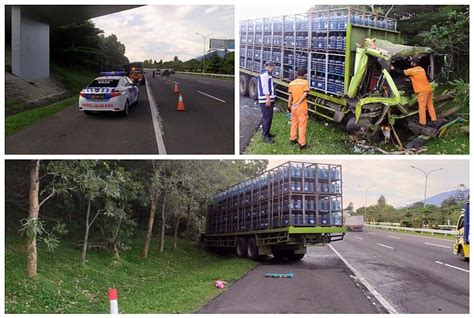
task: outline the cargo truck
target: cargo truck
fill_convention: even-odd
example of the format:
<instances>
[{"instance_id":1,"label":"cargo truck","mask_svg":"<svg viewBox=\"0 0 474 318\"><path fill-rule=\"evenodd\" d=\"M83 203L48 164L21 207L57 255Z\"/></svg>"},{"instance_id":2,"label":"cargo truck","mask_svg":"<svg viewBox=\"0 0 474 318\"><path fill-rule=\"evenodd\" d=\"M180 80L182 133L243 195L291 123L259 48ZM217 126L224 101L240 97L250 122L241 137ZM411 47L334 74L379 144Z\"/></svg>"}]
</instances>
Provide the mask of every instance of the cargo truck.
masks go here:
<instances>
[{"instance_id":1,"label":"cargo truck","mask_svg":"<svg viewBox=\"0 0 474 318\"><path fill-rule=\"evenodd\" d=\"M458 220L457 226L456 241L453 247L453 254L458 255L467 261L469 258L470 245L469 240L470 225L469 208L469 202L467 202L463 212L460 216Z\"/></svg>"},{"instance_id":2,"label":"cargo truck","mask_svg":"<svg viewBox=\"0 0 474 318\"><path fill-rule=\"evenodd\" d=\"M351 216L345 216L344 219L344 224L348 231L357 232L362 232L364 227L364 216L362 215L355 215Z\"/></svg>"},{"instance_id":3,"label":"cargo truck","mask_svg":"<svg viewBox=\"0 0 474 318\"><path fill-rule=\"evenodd\" d=\"M438 121L434 127L429 126L425 127L418 124L418 109L416 99L409 79L391 70L392 65L400 69L410 68L410 59L415 56L421 58L421 65L426 71L433 86L437 86L434 80L439 74L435 70L435 66L448 66L448 56L438 54L428 47L408 46L400 44L400 34L397 30L397 21L391 19L350 8L332 9L285 16L240 21L240 75L239 80L240 94L255 99L257 95L257 78L265 61L273 61L276 67L273 73L278 98L286 101L288 83L295 78L297 68L306 67L311 90L308 97L311 113L330 121L344 125L348 132L368 140L396 137L396 140L404 139L409 131L414 136L422 135L436 137L439 127L443 121ZM403 134L395 132L395 126L404 127Z\"/></svg>"},{"instance_id":4,"label":"cargo truck","mask_svg":"<svg viewBox=\"0 0 474 318\"><path fill-rule=\"evenodd\" d=\"M255 260L267 255L272 255L276 258L292 260L300 260L305 256L307 245L328 243L343 239L346 229L343 225L342 214L342 165L295 162L288 162L269 170L257 177L246 180L223 191L215 196L208 208L206 231L201 237L201 244L208 249L231 249L240 257L246 257Z\"/></svg>"}]
</instances>

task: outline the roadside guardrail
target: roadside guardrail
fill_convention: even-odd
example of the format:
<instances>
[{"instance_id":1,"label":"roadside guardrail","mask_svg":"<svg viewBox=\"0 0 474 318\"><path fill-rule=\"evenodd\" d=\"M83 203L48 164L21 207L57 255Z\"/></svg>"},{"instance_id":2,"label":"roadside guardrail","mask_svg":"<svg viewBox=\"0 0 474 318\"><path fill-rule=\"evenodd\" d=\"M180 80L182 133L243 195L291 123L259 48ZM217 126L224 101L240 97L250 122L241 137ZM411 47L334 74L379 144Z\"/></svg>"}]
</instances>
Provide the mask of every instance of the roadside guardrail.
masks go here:
<instances>
[{"instance_id":1,"label":"roadside guardrail","mask_svg":"<svg viewBox=\"0 0 474 318\"><path fill-rule=\"evenodd\" d=\"M210 73L194 72L190 72L176 71L177 74L183 74L196 75L200 75L216 77L228 77L233 78L236 76L233 74L220 74Z\"/></svg>"},{"instance_id":2,"label":"roadside guardrail","mask_svg":"<svg viewBox=\"0 0 474 318\"><path fill-rule=\"evenodd\" d=\"M382 229L409 232L427 233L431 233L432 235L437 234L444 234L445 236L452 235L456 235L456 231L448 230L429 229L417 228L404 227L387 225L382 225L366 224L363 226L370 228Z\"/></svg>"}]
</instances>

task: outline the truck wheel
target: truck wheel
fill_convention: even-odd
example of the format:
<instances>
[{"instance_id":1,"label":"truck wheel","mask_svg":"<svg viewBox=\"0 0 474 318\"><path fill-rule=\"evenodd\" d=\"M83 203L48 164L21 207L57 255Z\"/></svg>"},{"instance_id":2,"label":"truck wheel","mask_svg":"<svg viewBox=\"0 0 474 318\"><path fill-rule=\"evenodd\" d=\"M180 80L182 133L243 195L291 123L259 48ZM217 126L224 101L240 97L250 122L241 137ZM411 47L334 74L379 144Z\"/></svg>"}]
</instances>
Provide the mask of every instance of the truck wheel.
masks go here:
<instances>
[{"instance_id":1,"label":"truck wheel","mask_svg":"<svg viewBox=\"0 0 474 318\"><path fill-rule=\"evenodd\" d=\"M256 244L255 238L252 237L247 240L247 250L248 258L255 261L258 259L258 248Z\"/></svg>"},{"instance_id":2,"label":"truck wheel","mask_svg":"<svg viewBox=\"0 0 474 318\"><path fill-rule=\"evenodd\" d=\"M272 253L274 257L275 258L279 260L284 259L288 257L288 251L282 250L278 250L272 249Z\"/></svg>"},{"instance_id":3,"label":"truck wheel","mask_svg":"<svg viewBox=\"0 0 474 318\"><path fill-rule=\"evenodd\" d=\"M247 257L247 243L245 239L245 238L238 237L236 241L236 253L239 258L243 258Z\"/></svg>"},{"instance_id":4,"label":"truck wheel","mask_svg":"<svg viewBox=\"0 0 474 318\"><path fill-rule=\"evenodd\" d=\"M249 98L253 100L256 100L258 97L258 92L257 88L258 82L256 78L254 77L250 79L248 86Z\"/></svg>"},{"instance_id":5,"label":"truck wheel","mask_svg":"<svg viewBox=\"0 0 474 318\"><path fill-rule=\"evenodd\" d=\"M292 254L288 256L288 260L293 261L299 261L306 255L304 254Z\"/></svg>"},{"instance_id":6,"label":"truck wheel","mask_svg":"<svg viewBox=\"0 0 474 318\"><path fill-rule=\"evenodd\" d=\"M248 96L249 80L249 76L245 74L241 74L243 75L240 75L239 84L240 95L243 96Z\"/></svg>"}]
</instances>

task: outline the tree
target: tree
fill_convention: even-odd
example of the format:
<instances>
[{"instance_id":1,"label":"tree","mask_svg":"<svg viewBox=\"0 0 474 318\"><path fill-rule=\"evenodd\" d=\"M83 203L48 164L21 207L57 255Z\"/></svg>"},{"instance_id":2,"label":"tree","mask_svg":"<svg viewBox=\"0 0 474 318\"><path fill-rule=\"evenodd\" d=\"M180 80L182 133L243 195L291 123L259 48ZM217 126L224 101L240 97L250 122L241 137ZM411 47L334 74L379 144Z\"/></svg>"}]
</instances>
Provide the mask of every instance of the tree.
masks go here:
<instances>
[{"instance_id":1,"label":"tree","mask_svg":"<svg viewBox=\"0 0 474 318\"><path fill-rule=\"evenodd\" d=\"M377 206L380 207L385 207L387 205L386 198L385 199L384 195L381 195L377 201Z\"/></svg>"}]
</instances>

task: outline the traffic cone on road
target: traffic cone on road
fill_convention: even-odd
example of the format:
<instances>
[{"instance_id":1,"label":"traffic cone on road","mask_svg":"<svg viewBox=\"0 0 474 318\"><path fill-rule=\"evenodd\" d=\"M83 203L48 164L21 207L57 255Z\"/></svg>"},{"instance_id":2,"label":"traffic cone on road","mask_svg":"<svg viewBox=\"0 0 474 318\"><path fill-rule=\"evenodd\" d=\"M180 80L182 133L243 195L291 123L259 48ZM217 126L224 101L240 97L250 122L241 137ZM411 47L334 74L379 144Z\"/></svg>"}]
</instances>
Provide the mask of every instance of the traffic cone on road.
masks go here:
<instances>
[{"instance_id":1,"label":"traffic cone on road","mask_svg":"<svg viewBox=\"0 0 474 318\"><path fill-rule=\"evenodd\" d=\"M183 94L179 93L179 97L177 106L176 110L179 111L184 111L186 110L184 104L183 100L182 95Z\"/></svg>"},{"instance_id":2,"label":"traffic cone on road","mask_svg":"<svg viewBox=\"0 0 474 318\"><path fill-rule=\"evenodd\" d=\"M178 85L176 82L174 88L174 93L179 93L180 92L179 89Z\"/></svg>"}]
</instances>

